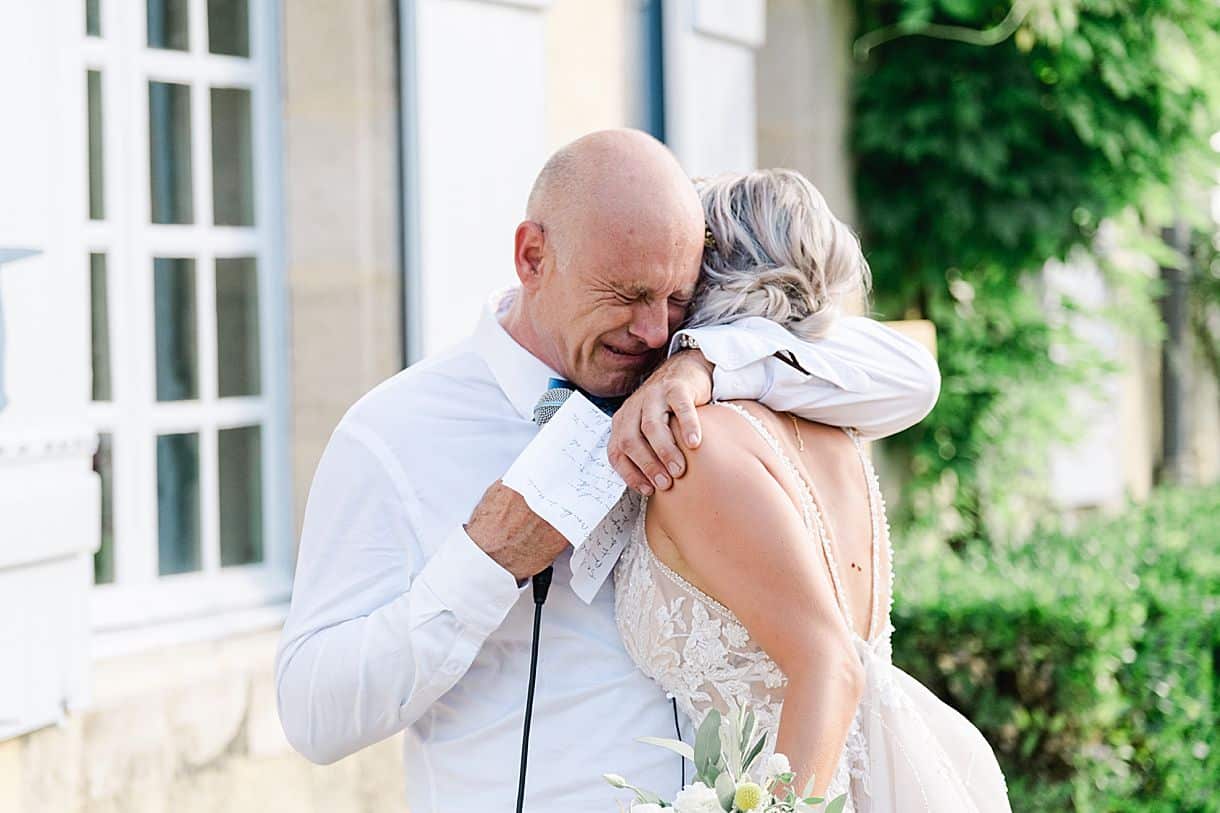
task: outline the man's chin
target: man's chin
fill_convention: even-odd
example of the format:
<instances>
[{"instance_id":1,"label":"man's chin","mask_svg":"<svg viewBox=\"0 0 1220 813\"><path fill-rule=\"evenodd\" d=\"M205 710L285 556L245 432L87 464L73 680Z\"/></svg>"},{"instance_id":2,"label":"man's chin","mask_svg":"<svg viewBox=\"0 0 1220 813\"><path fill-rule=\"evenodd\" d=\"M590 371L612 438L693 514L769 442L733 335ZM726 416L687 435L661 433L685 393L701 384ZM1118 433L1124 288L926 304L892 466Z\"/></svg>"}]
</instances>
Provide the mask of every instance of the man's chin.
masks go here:
<instances>
[{"instance_id":1,"label":"man's chin","mask_svg":"<svg viewBox=\"0 0 1220 813\"><path fill-rule=\"evenodd\" d=\"M638 385L638 377L628 381L623 381L620 375L613 378L605 378L594 388L584 388L588 394L601 398L617 398L629 396Z\"/></svg>"},{"instance_id":2,"label":"man's chin","mask_svg":"<svg viewBox=\"0 0 1220 813\"><path fill-rule=\"evenodd\" d=\"M606 374L601 380L596 390L590 389L589 392L600 397L627 397L635 391L655 368L656 364L650 364L637 371L616 371Z\"/></svg>"}]
</instances>

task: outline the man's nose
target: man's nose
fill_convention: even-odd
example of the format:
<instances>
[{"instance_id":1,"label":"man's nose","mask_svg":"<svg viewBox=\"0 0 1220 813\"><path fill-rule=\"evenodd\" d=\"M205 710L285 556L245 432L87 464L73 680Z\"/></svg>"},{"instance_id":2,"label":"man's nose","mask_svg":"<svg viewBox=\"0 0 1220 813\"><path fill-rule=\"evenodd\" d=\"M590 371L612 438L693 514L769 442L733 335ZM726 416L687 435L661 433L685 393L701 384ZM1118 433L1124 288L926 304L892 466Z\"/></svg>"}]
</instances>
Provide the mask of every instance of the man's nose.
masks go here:
<instances>
[{"instance_id":1,"label":"man's nose","mask_svg":"<svg viewBox=\"0 0 1220 813\"><path fill-rule=\"evenodd\" d=\"M650 303L642 302L637 303L631 326L629 332L642 341L650 348L656 349L664 346L669 339L669 329L667 304L665 300Z\"/></svg>"}]
</instances>

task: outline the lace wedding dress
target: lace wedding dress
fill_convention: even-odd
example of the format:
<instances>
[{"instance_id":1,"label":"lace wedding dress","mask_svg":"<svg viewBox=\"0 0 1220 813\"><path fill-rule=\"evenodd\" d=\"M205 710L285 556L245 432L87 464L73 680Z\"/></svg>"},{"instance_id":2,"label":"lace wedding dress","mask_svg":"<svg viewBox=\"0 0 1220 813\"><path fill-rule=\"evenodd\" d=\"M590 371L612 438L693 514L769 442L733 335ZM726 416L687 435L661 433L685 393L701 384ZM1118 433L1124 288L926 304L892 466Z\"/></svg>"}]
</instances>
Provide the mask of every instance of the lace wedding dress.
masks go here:
<instances>
[{"instance_id":1,"label":"lace wedding dress","mask_svg":"<svg viewBox=\"0 0 1220 813\"><path fill-rule=\"evenodd\" d=\"M872 616L864 637L854 630L834 555L810 486L761 420L735 404L717 402L738 412L760 433L801 486L801 509L811 544L821 545L842 614L866 673L865 687L827 797L848 794L845 810L860 813L941 813L1010 811L1004 779L990 746L972 724L891 662L890 597L883 604L878 575L884 563L892 581L888 525L876 476L857 436L851 432L868 484L872 526ZM692 585L656 558L645 537L646 498L630 538L615 571L617 621L626 649L644 673L659 683L696 726L713 707L721 712L748 703L772 738L778 729L787 681L775 663L755 642L731 611ZM774 751L773 738L765 746L763 759Z\"/></svg>"}]
</instances>

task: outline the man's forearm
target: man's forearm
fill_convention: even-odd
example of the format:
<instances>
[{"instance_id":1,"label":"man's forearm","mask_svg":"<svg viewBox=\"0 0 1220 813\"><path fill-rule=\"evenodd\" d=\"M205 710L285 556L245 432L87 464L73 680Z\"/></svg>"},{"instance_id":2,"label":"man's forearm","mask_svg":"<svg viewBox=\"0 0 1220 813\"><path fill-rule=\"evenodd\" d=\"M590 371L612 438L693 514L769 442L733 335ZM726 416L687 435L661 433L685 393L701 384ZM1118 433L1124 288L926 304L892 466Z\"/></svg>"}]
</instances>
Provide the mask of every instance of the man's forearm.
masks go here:
<instances>
[{"instance_id":1,"label":"man's forearm","mask_svg":"<svg viewBox=\"0 0 1220 813\"><path fill-rule=\"evenodd\" d=\"M290 743L309 760L330 763L400 731L420 716L466 672L489 634L499 626L520 594L514 578L475 544L458 524L441 540L423 540L406 507L412 493L411 485L382 463L387 457L380 438L359 426L345 423L333 435L319 464L307 505L291 607L275 665L281 722Z\"/></svg>"},{"instance_id":2,"label":"man's forearm","mask_svg":"<svg viewBox=\"0 0 1220 813\"><path fill-rule=\"evenodd\" d=\"M379 608L334 624L305 620L305 631L286 639L277 661L277 691L281 718L289 743L311 761L328 764L395 734L417 719L465 674L489 634L498 627L520 593L511 576L479 551L459 529L443 544L406 591Z\"/></svg>"}]
</instances>

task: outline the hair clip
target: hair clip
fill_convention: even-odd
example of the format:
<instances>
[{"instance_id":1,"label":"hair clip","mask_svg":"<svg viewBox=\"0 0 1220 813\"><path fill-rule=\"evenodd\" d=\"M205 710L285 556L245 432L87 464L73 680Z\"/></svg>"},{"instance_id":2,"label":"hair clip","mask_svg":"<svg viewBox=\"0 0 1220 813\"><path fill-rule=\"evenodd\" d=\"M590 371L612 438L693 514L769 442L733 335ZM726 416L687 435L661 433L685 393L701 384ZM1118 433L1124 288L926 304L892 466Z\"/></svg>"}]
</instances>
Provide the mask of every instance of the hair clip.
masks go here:
<instances>
[{"instance_id":1,"label":"hair clip","mask_svg":"<svg viewBox=\"0 0 1220 813\"><path fill-rule=\"evenodd\" d=\"M704 245L707 250L717 251L718 247L716 240L710 228L705 225Z\"/></svg>"}]
</instances>

